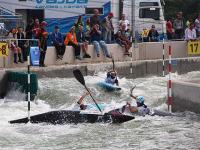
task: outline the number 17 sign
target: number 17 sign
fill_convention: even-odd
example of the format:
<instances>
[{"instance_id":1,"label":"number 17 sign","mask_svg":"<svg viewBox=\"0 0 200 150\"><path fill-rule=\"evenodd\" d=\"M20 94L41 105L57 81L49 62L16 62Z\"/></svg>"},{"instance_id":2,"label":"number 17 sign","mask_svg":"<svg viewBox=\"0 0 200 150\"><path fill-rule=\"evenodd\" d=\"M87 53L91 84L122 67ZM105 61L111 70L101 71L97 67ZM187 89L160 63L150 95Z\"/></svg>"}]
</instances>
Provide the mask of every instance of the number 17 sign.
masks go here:
<instances>
[{"instance_id":1,"label":"number 17 sign","mask_svg":"<svg viewBox=\"0 0 200 150\"><path fill-rule=\"evenodd\" d=\"M200 41L189 41L188 44L188 54L192 55L199 54L200 54Z\"/></svg>"}]
</instances>

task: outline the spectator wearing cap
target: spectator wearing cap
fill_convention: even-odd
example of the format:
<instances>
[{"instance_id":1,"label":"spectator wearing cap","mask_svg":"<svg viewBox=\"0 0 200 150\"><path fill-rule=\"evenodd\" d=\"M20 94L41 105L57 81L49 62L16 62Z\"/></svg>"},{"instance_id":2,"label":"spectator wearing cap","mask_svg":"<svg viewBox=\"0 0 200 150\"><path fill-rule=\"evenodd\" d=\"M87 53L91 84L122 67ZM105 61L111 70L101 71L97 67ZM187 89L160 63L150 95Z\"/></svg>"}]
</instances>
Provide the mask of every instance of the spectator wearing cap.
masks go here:
<instances>
[{"instance_id":1,"label":"spectator wearing cap","mask_svg":"<svg viewBox=\"0 0 200 150\"><path fill-rule=\"evenodd\" d=\"M81 60L80 53L80 45L78 43L75 31L75 26L73 26L67 35L65 40L64 43L66 45L72 46L74 48L75 52L75 59L77 59Z\"/></svg>"},{"instance_id":2,"label":"spectator wearing cap","mask_svg":"<svg viewBox=\"0 0 200 150\"><path fill-rule=\"evenodd\" d=\"M55 47L57 56L57 59L61 59L61 61L65 52L66 46L64 44L64 40L62 35L59 30L60 30L58 26L55 26L54 32L52 33L51 38L52 43Z\"/></svg>"},{"instance_id":3,"label":"spectator wearing cap","mask_svg":"<svg viewBox=\"0 0 200 150\"><path fill-rule=\"evenodd\" d=\"M158 42L158 39L159 35L156 29L155 30L155 25L152 25L152 26L149 32L148 36L150 40L150 42Z\"/></svg>"},{"instance_id":4,"label":"spectator wearing cap","mask_svg":"<svg viewBox=\"0 0 200 150\"><path fill-rule=\"evenodd\" d=\"M40 25L40 29L38 35L39 40L40 56L39 66L41 67L45 67L44 61L45 61L46 52L47 48L48 32L46 30L47 22L43 21L42 21Z\"/></svg>"},{"instance_id":5,"label":"spectator wearing cap","mask_svg":"<svg viewBox=\"0 0 200 150\"><path fill-rule=\"evenodd\" d=\"M112 22L113 14L114 13L110 12L107 17L106 17L103 19L101 24L102 28L102 33L103 41L104 41L108 44L112 43L111 42L112 34L114 31L113 23Z\"/></svg>"},{"instance_id":6,"label":"spectator wearing cap","mask_svg":"<svg viewBox=\"0 0 200 150\"><path fill-rule=\"evenodd\" d=\"M85 33L83 31L83 26L80 25L77 33L77 39L78 43L82 49L84 53L83 58L91 58L91 56L87 53L88 47L88 43L90 43L86 40L85 35Z\"/></svg>"},{"instance_id":7,"label":"spectator wearing cap","mask_svg":"<svg viewBox=\"0 0 200 150\"><path fill-rule=\"evenodd\" d=\"M197 36L196 38L196 31L194 27L194 24L192 23L190 23L190 25L187 29L186 27L185 34L185 40L190 41L196 40Z\"/></svg>"},{"instance_id":8,"label":"spectator wearing cap","mask_svg":"<svg viewBox=\"0 0 200 150\"><path fill-rule=\"evenodd\" d=\"M91 30L91 34L90 32L91 37L91 41L94 46L95 49L97 54L97 57L100 57L100 46L104 52L105 56L109 58L111 58L110 54L109 54L107 46L105 42L106 41L101 40L101 36L102 32L101 32L98 24L96 24L96 26L95 24Z\"/></svg>"}]
</instances>

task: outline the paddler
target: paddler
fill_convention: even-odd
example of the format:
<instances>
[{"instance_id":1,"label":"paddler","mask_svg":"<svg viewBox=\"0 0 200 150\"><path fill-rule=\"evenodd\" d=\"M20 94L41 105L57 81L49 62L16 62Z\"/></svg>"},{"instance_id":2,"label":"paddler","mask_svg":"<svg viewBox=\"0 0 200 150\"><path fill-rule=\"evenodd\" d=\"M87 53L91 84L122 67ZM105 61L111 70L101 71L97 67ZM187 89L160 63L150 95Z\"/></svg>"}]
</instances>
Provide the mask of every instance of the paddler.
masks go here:
<instances>
[{"instance_id":1,"label":"paddler","mask_svg":"<svg viewBox=\"0 0 200 150\"><path fill-rule=\"evenodd\" d=\"M128 109L131 113L138 114L140 116L144 116L148 114L150 114L150 110L147 106L147 105L144 104L145 100L144 96L135 96L131 94L130 95L135 101L136 99L137 106L132 106L130 102L127 102L126 107L125 105L124 109Z\"/></svg>"},{"instance_id":2,"label":"paddler","mask_svg":"<svg viewBox=\"0 0 200 150\"><path fill-rule=\"evenodd\" d=\"M119 83L117 77L117 72L114 70L112 70L108 72L107 75L107 79L106 77L105 82L113 85L116 84L118 87L119 85Z\"/></svg>"}]
</instances>

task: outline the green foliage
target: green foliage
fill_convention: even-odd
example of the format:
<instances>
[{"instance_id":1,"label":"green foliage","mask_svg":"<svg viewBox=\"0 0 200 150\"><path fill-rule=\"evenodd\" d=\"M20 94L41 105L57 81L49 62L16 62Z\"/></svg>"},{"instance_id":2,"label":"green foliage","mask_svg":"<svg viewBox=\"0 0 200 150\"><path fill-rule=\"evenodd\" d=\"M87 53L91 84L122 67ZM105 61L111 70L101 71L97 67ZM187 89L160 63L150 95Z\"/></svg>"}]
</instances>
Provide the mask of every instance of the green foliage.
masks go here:
<instances>
[{"instance_id":1,"label":"green foliage","mask_svg":"<svg viewBox=\"0 0 200 150\"><path fill-rule=\"evenodd\" d=\"M190 18L194 20L196 17L199 12L200 14L200 0L165 0L165 18L168 19L174 19L176 15L176 12L178 12L182 11L183 12L183 16L186 20Z\"/></svg>"}]
</instances>

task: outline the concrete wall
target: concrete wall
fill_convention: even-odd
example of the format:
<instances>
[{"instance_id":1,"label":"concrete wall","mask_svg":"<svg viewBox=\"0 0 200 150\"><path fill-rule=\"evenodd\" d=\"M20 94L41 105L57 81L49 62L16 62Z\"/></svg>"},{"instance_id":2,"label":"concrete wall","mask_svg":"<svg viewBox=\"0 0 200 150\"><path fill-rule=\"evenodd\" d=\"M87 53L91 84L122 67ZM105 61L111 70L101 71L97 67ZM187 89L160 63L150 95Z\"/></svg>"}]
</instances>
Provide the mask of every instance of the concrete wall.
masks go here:
<instances>
[{"instance_id":1,"label":"concrete wall","mask_svg":"<svg viewBox=\"0 0 200 150\"><path fill-rule=\"evenodd\" d=\"M183 82L181 81L173 81L172 88L172 93L173 99L172 110L173 112L180 111L178 112L185 111L191 111L196 113L200 113L200 81Z\"/></svg>"},{"instance_id":2,"label":"concrete wall","mask_svg":"<svg viewBox=\"0 0 200 150\"><path fill-rule=\"evenodd\" d=\"M7 83L8 79L7 81L7 75L5 70L0 70L0 98L2 98L6 95L7 89L9 87L6 86L8 82Z\"/></svg>"},{"instance_id":3,"label":"concrete wall","mask_svg":"<svg viewBox=\"0 0 200 150\"><path fill-rule=\"evenodd\" d=\"M108 49L112 55L116 62L117 61L130 61L131 59L136 60L149 60L162 59L162 43L160 42L149 42L145 43L141 43L137 44L137 48L133 48L133 57L124 56L123 53L124 53L124 49L118 45L116 44L108 44ZM89 45L88 53L93 57L90 59L83 59L82 61L76 60L74 58L74 51L72 47L68 46L66 47L66 51L64 57L62 61L56 61L56 52L54 47L48 47L45 62L45 64L49 66L54 65L75 64L79 64L87 62L89 63L104 62L108 62L111 60L106 58L105 58L102 51L101 50L101 55L98 59L96 56L96 53L94 49L93 45ZM187 42L183 41L176 41L172 42L165 42L165 58L168 58L168 48L170 44L172 47L172 57L175 58L180 58L189 57L187 53ZM13 54L11 51L8 58L7 57L4 64L2 57L1 59L0 57L0 68L4 67L8 68L12 67L24 67L27 65L26 63L22 64L21 63L17 64L13 64Z\"/></svg>"}]
</instances>

